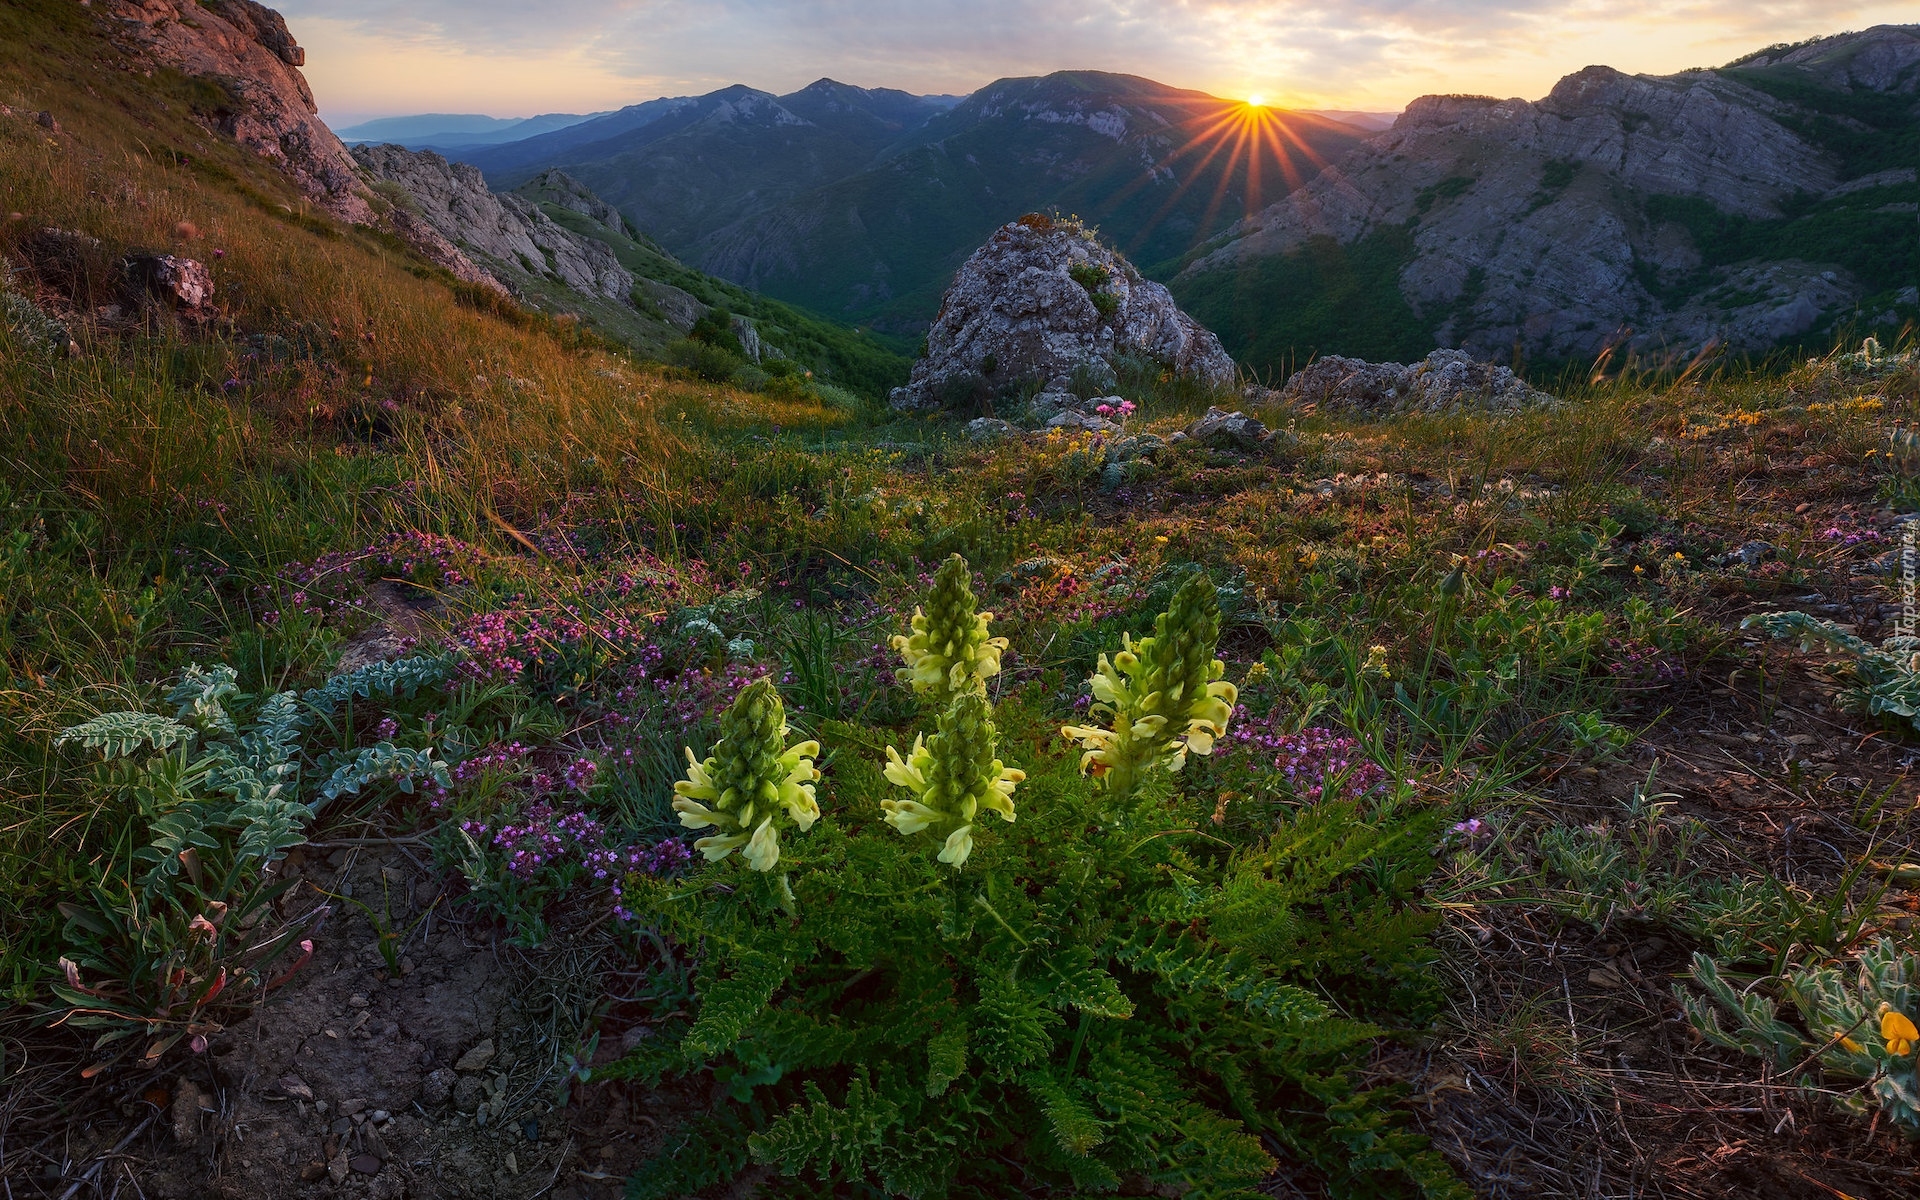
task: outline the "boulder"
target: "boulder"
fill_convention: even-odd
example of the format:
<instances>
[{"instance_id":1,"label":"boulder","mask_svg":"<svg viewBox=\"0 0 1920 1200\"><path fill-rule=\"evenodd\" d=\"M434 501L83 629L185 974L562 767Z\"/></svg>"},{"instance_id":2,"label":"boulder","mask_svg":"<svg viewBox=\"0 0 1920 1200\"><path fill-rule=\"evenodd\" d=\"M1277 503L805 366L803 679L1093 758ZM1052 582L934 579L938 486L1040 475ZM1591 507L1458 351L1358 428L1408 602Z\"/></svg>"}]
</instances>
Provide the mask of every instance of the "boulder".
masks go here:
<instances>
[{"instance_id":1,"label":"boulder","mask_svg":"<svg viewBox=\"0 0 1920 1200\"><path fill-rule=\"evenodd\" d=\"M1111 380L1116 357L1137 356L1218 387L1232 382L1236 368L1216 337L1177 307L1165 287L1144 279L1134 267L1078 223L1031 214L1001 228L962 265L928 334L928 351L915 365L907 385L892 392L892 405L905 410L938 407L953 381L977 380L990 388L1037 379L1061 389L1078 369Z\"/></svg>"},{"instance_id":2,"label":"boulder","mask_svg":"<svg viewBox=\"0 0 1920 1200\"><path fill-rule=\"evenodd\" d=\"M1470 411L1505 413L1555 402L1553 397L1531 387L1507 367L1477 361L1465 351L1440 348L1416 364L1374 363L1334 355L1316 360L1290 377L1280 396L1286 403L1316 405L1321 411L1343 411L1373 415L1410 412L1443 413Z\"/></svg>"},{"instance_id":3,"label":"boulder","mask_svg":"<svg viewBox=\"0 0 1920 1200\"><path fill-rule=\"evenodd\" d=\"M319 118L312 93L300 70L306 58L279 13L250 0L103 0L96 10L113 21L118 38L150 61L129 69L171 68L187 76L218 81L224 98L217 113L208 118L226 135L277 166L309 198L337 218L369 225L374 219L367 192L344 145Z\"/></svg>"},{"instance_id":4,"label":"boulder","mask_svg":"<svg viewBox=\"0 0 1920 1200\"><path fill-rule=\"evenodd\" d=\"M989 442L1001 440L1016 435L1019 431L1015 426L1004 420L987 417L982 417L969 422L966 428L970 439L979 442Z\"/></svg>"},{"instance_id":5,"label":"boulder","mask_svg":"<svg viewBox=\"0 0 1920 1200\"><path fill-rule=\"evenodd\" d=\"M154 298L170 302L182 314L191 316L204 315L211 310L215 284L209 268L197 260L170 254L136 255L127 259L128 275L141 283Z\"/></svg>"},{"instance_id":6,"label":"boulder","mask_svg":"<svg viewBox=\"0 0 1920 1200\"><path fill-rule=\"evenodd\" d=\"M1185 431L1185 438L1218 448L1231 449L1255 449L1272 436L1263 423L1239 411L1227 412L1217 407L1210 407L1207 413L1190 424Z\"/></svg>"},{"instance_id":7,"label":"boulder","mask_svg":"<svg viewBox=\"0 0 1920 1200\"><path fill-rule=\"evenodd\" d=\"M1105 432L1117 431L1120 426L1105 418L1095 414L1067 411L1058 414L1047 421L1045 427L1049 429L1060 429L1071 432L1076 431Z\"/></svg>"}]
</instances>

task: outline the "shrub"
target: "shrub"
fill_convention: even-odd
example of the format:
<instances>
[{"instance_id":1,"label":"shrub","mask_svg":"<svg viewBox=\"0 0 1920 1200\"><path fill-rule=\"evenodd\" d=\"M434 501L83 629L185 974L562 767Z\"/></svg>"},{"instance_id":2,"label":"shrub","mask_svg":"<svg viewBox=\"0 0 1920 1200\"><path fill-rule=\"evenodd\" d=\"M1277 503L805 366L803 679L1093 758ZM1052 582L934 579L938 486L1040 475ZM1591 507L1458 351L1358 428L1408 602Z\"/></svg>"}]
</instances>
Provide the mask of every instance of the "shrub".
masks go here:
<instances>
[{"instance_id":1,"label":"shrub","mask_svg":"<svg viewBox=\"0 0 1920 1200\"><path fill-rule=\"evenodd\" d=\"M748 364L737 352L709 342L687 338L669 343L663 350L663 359L670 365L680 367L709 382L722 383L729 382L747 369Z\"/></svg>"},{"instance_id":2,"label":"shrub","mask_svg":"<svg viewBox=\"0 0 1920 1200\"><path fill-rule=\"evenodd\" d=\"M1361 1013L1383 980L1407 978L1425 922L1404 900L1429 860L1430 827L1335 802L1301 815L1282 835L1234 844L1200 826L1214 805L1169 790L1181 746L1198 754L1231 713L1232 689L1209 688L1219 617L1206 584L1191 583L1135 649L1142 688L1106 701L1151 744L1150 770L1084 776L1068 759L1007 766L1002 747L1033 747L1044 715L1017 703L996 713L985 693L979 653L947 653L946 687L925 693L937 730L882 764L841 756L828 812L779 857L779 875L726 856L679 884L636 877L628 894L698 959L702 1000L696 1019L668 1026L610 1073L652 1079L710 1069L723 1085L710 1113L682 1132L630 1183L629 1196L672 1197L733 1176L751 1159L803 1179L811 1195L842 1186L908 1196L995 1196L1149 1187L1195 1196L1247 1195L1276 1165L1263 1136L1307 1157L1337 1179L1435 1195L1465 1195L1438 1159L1392 1127L1340 1071L1341 1053L1384 1032L1361 1016L1337 1016L1326 995ZM949 625L971 644L986 626L951 559L933 613L916 622L916 636L936 642ZM910 679L929 660L905 638ZM719 788L713 759L690 787ZM774 769L752 787L778 790Z\"/></svg>"}]
</instances>

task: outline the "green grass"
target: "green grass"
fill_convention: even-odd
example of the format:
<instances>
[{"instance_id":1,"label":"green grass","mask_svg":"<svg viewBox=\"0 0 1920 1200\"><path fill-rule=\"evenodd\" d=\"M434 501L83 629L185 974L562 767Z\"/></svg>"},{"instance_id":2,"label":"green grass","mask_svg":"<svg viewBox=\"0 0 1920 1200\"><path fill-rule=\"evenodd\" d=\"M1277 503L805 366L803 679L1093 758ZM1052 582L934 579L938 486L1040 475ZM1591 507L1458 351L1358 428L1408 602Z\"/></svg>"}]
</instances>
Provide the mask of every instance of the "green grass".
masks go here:
<instances>
[{"instance_id":1,"label":"green grass","mask_svg":"<svg viewBox=\"0 0 1920 1200\"><path fill-rule=\"evenodd\" d=\"M1414 252L1411 229L1381 229L1345 247L1328 238L1314 238L1293 251L1181 281L1175 298L1198 320L1218 333L1228 351L1262 378L1281 378L1316 355L1338 353L1379 361L1417 361L1433 348L1430 322L1420 320L1401 295L1397 277ZM1275 305L1273 297L1302 297L1294 303Z\"/></svg>"}]
</instances>

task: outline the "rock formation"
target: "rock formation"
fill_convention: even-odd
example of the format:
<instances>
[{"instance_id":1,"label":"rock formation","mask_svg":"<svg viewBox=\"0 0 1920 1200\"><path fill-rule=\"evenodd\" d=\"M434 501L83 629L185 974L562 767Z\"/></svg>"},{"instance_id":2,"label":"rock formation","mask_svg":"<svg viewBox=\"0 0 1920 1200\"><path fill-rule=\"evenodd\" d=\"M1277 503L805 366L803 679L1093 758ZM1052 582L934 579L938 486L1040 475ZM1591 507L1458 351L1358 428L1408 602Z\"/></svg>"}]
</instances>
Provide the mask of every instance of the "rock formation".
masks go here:
<instances>
[{"instance_id":1,"label":"rock formation","mask_svg":"<svg viewBox=\"0 0 1920 1200\"><path fill-rule=\"evenodd\" d=\"M223 132L263 156L277 160L282 169L309 199L334 215L350 222L372 224L375 218L366 191L343 144L319 119L312 94L299 69L306 59L278 13L250 0L106 0L102 14L113 23L125 47L161 66L220 82L238 103L219 118Z\"/></svg>"},{"instance_id":2,"label":"rock formation","mask_svg":"<svg viewBox=\"0 0 1920 1200\"><path fill-rule=\"evenodd\" d=\"M1531 387L1507 367L1480 362L1461 350L1435 350L1420 364L1369 363L1358 359L1335 356L1318 359L1295 373L1280 392L1284 403L1316 405L1321 411L1343 411L1375 416L1410 412L1441 413L1465 411L1509 412L1553 402L1554 398Z\"/></svg>"},{"instance_id":3,"label":"rock formation","mask_svg":"<svg viewBox=\"0 0 1920 1200\"><path fill-rule=\"evenodd\" d=\"M1920 26L1886 26L1746 58L1723 68L1653 78L1594 66L1565 77L1540 101L1433 95L1415 101L1394 124L1279 201L1242 222L1172 284L1177 295L1323 239L1349 246L1373 235L1411 240L1398 276L1399 291L1435 341L1488 359L1521 345L1531 357L1589 357L1613 345L1696 347L1711 342L1755 351L1822 327L1888 285L1834 263L1803 260L1770 247L1790 239L1803 248L1823 244L1818 237L1760 239L1729 256L1725 231L1809 213L1833 213L1833 229L1856 231L1825 243L1852 242L1912 211L1913 164L1882 161L1869 127L1831 113L1893 111L1893 106L1856 103L1861 92L1913 97L1920 88ZM1283 306L1303 298L1236 293L1236 301ZM1791 99L1819 86L1834 89L1803 107Z\"/></svg>"},{"instance_id":4,"label":"rock formation","mask_svg":"<svg viewBox=\"0 0 1920 1200\"><path fill-rule=\"evenodd\" d=\"M1236 368L1216 337L1181 311L1163 286L1144 279L1134 267L1077 223L1033 214L1003 226L963 264L943 300L941 311L929 332L927 353L915 364L909 383L891 394L895 408L939 407L952 389L997 388L1034 380L1063 385L1078 367L1109 375L1117 356L1137 356L1219 387L1232 381Z\"/></svg>"},{"instance_id":5,"label":"rock formation","mask_svg":"<svg viewBox=\"0 0 1920 1200\"><path fill-rule=\"evenodd\" d=\"M490 192L478 169L465 163L451 163L432 151L412 151L396 145L362 146L351 151L354 158L373 178L398 186L420 219L468 255L480 259L496 277L549 276L582 294L625 302L636 281L605 244L575 234L562 227L520 194Z\"/></svg>"}]
</instances>

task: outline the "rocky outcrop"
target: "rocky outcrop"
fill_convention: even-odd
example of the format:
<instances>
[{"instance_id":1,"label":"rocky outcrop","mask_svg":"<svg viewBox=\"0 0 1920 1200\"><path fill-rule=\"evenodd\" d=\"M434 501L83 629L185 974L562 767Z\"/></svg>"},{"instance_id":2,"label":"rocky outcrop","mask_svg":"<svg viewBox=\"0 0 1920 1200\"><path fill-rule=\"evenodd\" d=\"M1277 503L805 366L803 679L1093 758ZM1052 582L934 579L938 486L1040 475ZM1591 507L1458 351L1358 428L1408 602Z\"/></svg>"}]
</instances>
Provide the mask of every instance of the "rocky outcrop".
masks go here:
<instances>
[{"instance_id":1,"label":"rocky outcrop","mask_svg":"<svg viewBox=\"0 0 1920 1200\"><path fill-rule=\"evenodd\" d=\"M1132 265L1077 223L1031 215L1002 227L962 265L927 336L927 352L914 366L909 383L891 394L895 408L937 408L953 390L997 389L1032 380L1063 385L1079 368L1110 376L1117 356L1136 356L1219 387L1232 381L1236 368L1216 337L1180 310L1164 287L1143 278Z\"/></svg>"},{"instance_id":2,"label":"rocky outcrop","mask_svg":"<svg viewBox=\"0 0 1920 1200\"><path fill-rule=\"evenodd\" d=\"M514 189L515 193L535 203L548 203L583 215L616 236L639 240L641 236L618 210L564 171L551 167Z\"/></svg>"},{"instance_id":3,"label":"rocky outcrop","mask_svg":"<svg viewBox=\"0 0 1920 1200\"><path fill-rule=\"evenodd\" d=\"M1463 351L1442 349L1416 364L1377 363L1337 356L1318 359L1293 374L1279 395L1284 403L1314 406L1324 412L1340 411L1371 415L1476 411L1503 413L1553 403L1554 397L1534 389L1507 367L1479 362Z\"/></svg>"},{"instance_id":4,"label":"rocky outcrop","mask_svg":"<svg viewBox=\"0 0 1920 1200\"><path fill-rule=\"evenodd\" d=\"M193 76L217 80L237 102L217 118L223 132L266 158L272 158L309 199L338 218L358 223L373 223L374 215L365 189L343 144L319 119L311 91L298 69L306 59L278 13L250 0L105 0L100 9L127 49L160 65Z\"/></svg>"},{"instance_id":5,"label":"rocky outcrop","mask_svg":"<svg viewBox=\"0 0 1920 1200\"><path fill-rule=\"evenodd\" d=\"M1174 282L1175 293L1323 238L1348 246L1374 235L1412 241L1398 274L1399 291L1437 341L1489 359L1521 346L1531 357L1584 358L1623 343L1639 347L1722 345L1755 351L1822 327L1876 289L1833 265L1784 258L1752 262L1713 260L1699 236L1711 222L1764 222L1824 201L1912 182L1906 166L1848 179L1852 148L1822 139L1849 118L1821 115L1784 100L1813 83L1833 88L1842 112L1849 92L1865 90L1911 95L1920 87L1920 26L1887 26L1738 60L1727 67L1652 78L1593 66L1564 78L1540 101L1433 95L1414 101L1393 125L1281 200L1241 223ZM1850 137L1872 132L1855 121ZM1862 199L1863 214L1882 201Z\"/></svg>"},{"instance_id":6,"label":"rocky outcrop","mask_svg":"<svg viewBox=\"0 0 1920 1200\"><path fill-rule=\"evenodd\" d=\"M372 177L398 187L419 219L470 257L476 258L497 278L510 282L516 277L549 277L580 293L626 303L636 280L604 243L576 235L556 223L535 204L519 194L490 192L478 169L465 163L451 163L432 151L412 151L396 145L362 146L353 149L353 157Z\"/></svg>"}]
</instances>

